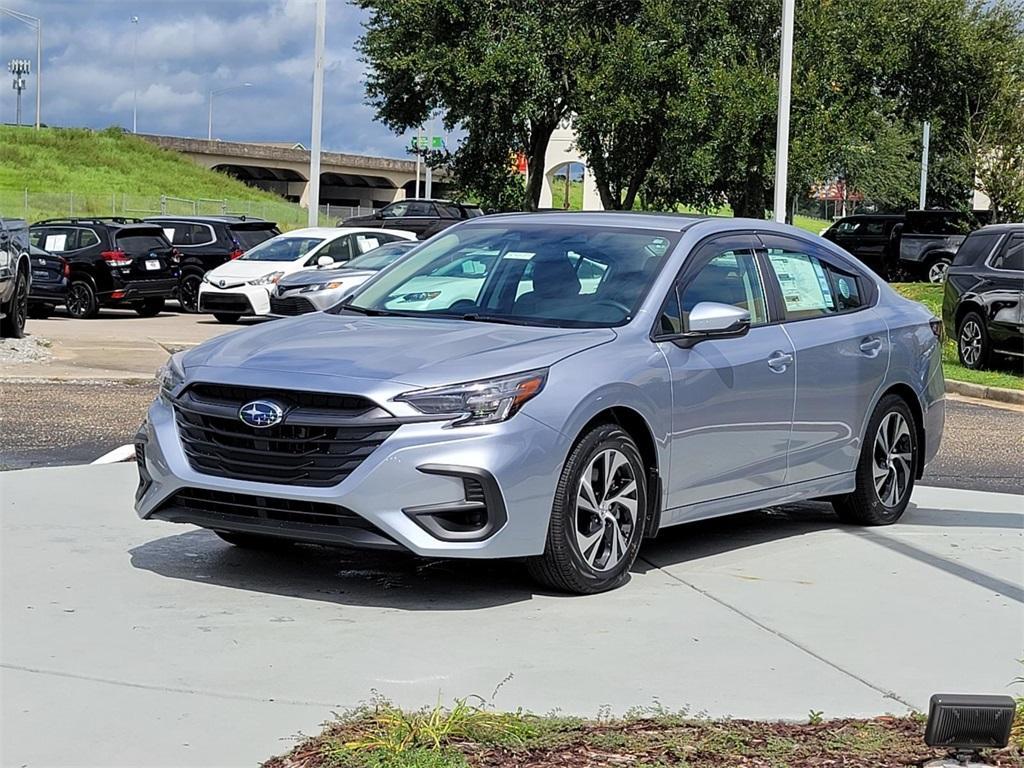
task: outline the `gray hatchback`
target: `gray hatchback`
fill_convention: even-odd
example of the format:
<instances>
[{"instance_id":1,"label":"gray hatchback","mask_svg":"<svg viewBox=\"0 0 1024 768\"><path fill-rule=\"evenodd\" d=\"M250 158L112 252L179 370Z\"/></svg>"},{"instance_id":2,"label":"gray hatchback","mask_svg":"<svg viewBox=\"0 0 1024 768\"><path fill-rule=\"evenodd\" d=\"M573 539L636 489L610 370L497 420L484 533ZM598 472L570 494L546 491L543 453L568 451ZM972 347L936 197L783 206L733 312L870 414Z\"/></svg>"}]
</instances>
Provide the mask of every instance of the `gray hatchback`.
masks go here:
<instances>
[{"instance_id":1,"label":"gray hatchback","mask_svg":"<svg viewBox=\"0 0 1024 768\"><path fill-rule=\"evenodd\" d=\"M915 481L938 449L945 417L939 322L922 305L903 299L856 259L819 237L764 221L616 213L485 216L447 229L363 285L352 299L329 310L231 333L174 356L159 374L161 390L137 436L139 516L204 526L235 545L260 546L305 542L405 550L426 557L525 558L531 573L549 586L581 594L607 590L624 583L641 543L663 527L802 499L829 498L843 522L871 525L893 524L905 511Z\"/></svg>"}]
</instances>

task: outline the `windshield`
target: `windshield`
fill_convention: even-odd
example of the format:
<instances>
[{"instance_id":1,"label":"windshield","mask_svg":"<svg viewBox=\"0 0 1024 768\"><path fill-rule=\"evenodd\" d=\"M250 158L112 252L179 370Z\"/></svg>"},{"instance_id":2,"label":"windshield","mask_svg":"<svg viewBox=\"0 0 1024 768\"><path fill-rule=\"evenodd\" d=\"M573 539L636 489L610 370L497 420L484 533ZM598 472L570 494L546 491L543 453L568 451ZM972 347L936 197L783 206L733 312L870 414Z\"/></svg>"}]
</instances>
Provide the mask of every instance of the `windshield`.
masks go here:
<instances>
[{"instance_id":1,"label":"windshield","mask_svg":"<svg viewBox=\"0 0 1024 768\"><path fill-rule=\"evenodd\" d=\"M270 261L291 262L303 257L322 243L325 239L314 237L290 237L286 235L281 235L267 240L248 251L244 253L240 260L257 261Z\"/></svg>"},{"instance_id":2,"label":"windshield","mask_svg":"<svg viewBox=\"0 0 1024 768\"><path fill-rule=\"evenodd\" d=\"M419 248L393 268L365 286L345 307L369 313L458 317L470 320L564 327L609 327L627 323L637 310L678 235L666 232L593 226L520 224L483 224L458 228Z\"/></svg>"},{"instance_id":3,"label":"windshield","mask_svg":"<svg viewBox=\"0 0 1024 768\"><path fill-rule=\"evenodd\" d=\"M381 246L349 261L343 267L347 269L353 269L379 271L396 261L414 247L416 243L396 243Z\"/></svg>"}]
</instances>

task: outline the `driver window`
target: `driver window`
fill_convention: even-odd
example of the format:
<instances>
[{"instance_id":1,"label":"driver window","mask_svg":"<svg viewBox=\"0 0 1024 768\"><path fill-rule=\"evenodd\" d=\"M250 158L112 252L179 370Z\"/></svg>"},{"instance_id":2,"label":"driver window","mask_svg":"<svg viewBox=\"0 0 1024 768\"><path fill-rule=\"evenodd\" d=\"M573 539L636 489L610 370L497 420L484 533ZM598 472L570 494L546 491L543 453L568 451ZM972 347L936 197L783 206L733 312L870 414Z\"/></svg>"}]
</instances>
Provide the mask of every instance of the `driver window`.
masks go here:
<instances>
[{"instance_id":1,"label":"driver window","mask_svg":"<svg viewBox=\"0 0 1024 768\"><path fill-rule=\"evenodd\" d=\"M345 236L335 240L316 253L312 263L315 263L319 257L325 255L329 256L336 262L345 262L352 258L351 247L351 236Z\"/></svg>"},{"instance_id":2,"label":"driver window","mask_svg":"<svg viewBox=\"0 0 1024 768\"><path fill-rule=\"evenodd\" d=\"M409 204L404 202L399 202L385 207L381 212L382 217L387 218L396 218L404 216L408 208Z\"/></svg>"},{"instance_id":3,"label":"driver window","mask_svg":"<svg viewBox=\"0 0 1024 768\"><path fill-rule=\"evenodd\" d=\"M683 330L688 329L688 315L696 305L703 302L713 302L735 306L750 312L752 326L764 325L767 321L765 294L753 250L728 250L714 257L683 288L680 295L680 306Z\"/></svg>"}]
</instances>

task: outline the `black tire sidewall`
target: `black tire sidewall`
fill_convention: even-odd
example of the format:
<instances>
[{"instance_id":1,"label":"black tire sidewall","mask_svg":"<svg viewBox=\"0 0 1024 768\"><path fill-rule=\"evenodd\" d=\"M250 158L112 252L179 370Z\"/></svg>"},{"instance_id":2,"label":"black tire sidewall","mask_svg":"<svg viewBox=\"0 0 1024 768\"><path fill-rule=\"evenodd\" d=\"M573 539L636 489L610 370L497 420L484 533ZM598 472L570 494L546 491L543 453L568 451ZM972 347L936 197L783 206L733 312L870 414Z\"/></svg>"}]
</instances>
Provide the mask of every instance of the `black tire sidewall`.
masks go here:
<instances>
[{"instance_id":1,"label":"black tire sidewall","mask_svg":"<svg viewBox=\"0 0 1024 768\"><path fill-rule=\"evenodd\" d=\"M213 313L213 316L218 322L226 324L234 324L238 322L241 317L240 315L224 313Z\"/></svg>"},{"instance_id":2,"label":"black tire sidewall","mask_svg":"<svg viewBox=\"0 0 1024 768\"><path fill-rule=\"evenodd\" d=\"M199 292L202 281L201 275L195 273L191 273L183 276L180 281L178 294L179 304L184 312L191 314L198 313ZM182 299L185 284L195 281L194 302L191 306L186 306Z\"/></svg>"},{"instance_id":3,"label":"black tire sidewall","mask_svg":"<svg viewBox=\"0 0 1024 768\"><path fill-rule=\"evenodd\" d=\"M13 290L9 304L5 312L5 316L0 323L0 333L3 337L19 339L24 337L28 315L27 278L24 268L19 268L16 274Z\"/></svg>"},{"instance_id":4,"label":"black tire sidewall","mask_svg":"<svg viewBox=\"0 0 1024 768\"><path fill-rule=\"evenodd\" d=\"M601 425L587 433L578 443L567 459L558 486L552 510L552 521L549 532L549 547L556 547L567 555L573 566L575 579L583 592L599 592L614 588L625 581L644 537L648 504L645 467L636 444L626 432L616 425ZM594 456L602 451L613 448L621 451L632 465L638 488L638 507L636 528L628 545L627 554L616 567L606 572L593 569L584 559L575 537L576 494L582 473L589 465Z\"/></svg>"},{"instance_id":5,"label":"black tire sidewall","mask_svg":"<svg viewBox=\"0 0 1024 768\"><path fill-rule=\"evenodd\" d=\"M985 367L987 361L989 349L989 342L987 329L983 318L977 312L971 311L964 315L957 327L956 331L957 335L956 342L958 358L961 364L969 369L976 370ZM961 335L964 327L970 320L974 320L980 329L981 352L977 361L974 365L967 364L963 357L961 346Z\"/></svg>"},{"instance_id":6,"label":"black tire sidewall","mask_svg":"<svg viewBox=\"0 0 1024 768\"><path fill-rule=\"evenodd\" d=\"M146 299L140 304L135 306L135 311L142 317L153 317L159 314L165 309L165 300L161 298Z\"/></svg>"}]
</instances>

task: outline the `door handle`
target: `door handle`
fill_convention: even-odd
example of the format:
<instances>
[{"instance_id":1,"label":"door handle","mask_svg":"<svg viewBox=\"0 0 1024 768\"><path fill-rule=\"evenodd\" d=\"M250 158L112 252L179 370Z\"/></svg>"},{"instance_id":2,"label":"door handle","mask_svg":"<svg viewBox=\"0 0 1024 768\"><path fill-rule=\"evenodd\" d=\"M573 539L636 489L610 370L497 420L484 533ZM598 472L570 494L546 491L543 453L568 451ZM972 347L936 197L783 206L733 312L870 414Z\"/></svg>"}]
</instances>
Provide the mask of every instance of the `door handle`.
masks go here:
<instances>
[{"instance_id":1,"label":"door handle","mask_svg":"<svg viewBox=\"0 0 1024 768\"><path fill-rule=\"evenodd\" d=\"M767 362L770 369L775 372L780 373L784 372L793 362L794 358L792 354L784 352L780 350L775 350L769 357Z\"/></svg>"},{"instance_id":2,"label":"door handle","mask_svg":"<svg viewBox=\"0 0 1024 768\"><path fill-rule=\"evenodd\" d=\"M882 340L877 337L869 337L862 340L859 346L861 352L868 356L873 357L878 354L882 346Z\"/></svg>"}]
</instances>

